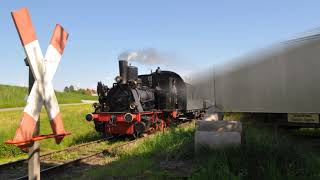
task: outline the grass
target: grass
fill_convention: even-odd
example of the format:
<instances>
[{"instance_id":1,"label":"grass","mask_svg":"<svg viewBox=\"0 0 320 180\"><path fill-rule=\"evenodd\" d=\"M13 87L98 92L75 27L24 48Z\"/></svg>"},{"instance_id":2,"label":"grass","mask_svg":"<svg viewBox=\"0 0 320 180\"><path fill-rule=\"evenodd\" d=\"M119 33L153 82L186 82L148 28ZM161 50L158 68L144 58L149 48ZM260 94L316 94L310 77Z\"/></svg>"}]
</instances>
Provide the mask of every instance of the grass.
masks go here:
<instances>
[{"instance_id":1,"label":"grass","mask_svg":"<svg viewBox=\"0 0 320 180\"><path fill-rule=\"evenodd\" d=\"M203 164L197 172L193 175L192 179L206 179L210 177L214 179L284 179L296 177L320 177L320 155L312 151L310 147L306 146L302 147L290 137L282 135L277 135L273 130L266 128L257 128L245 125L244 128L245 134L244 141L240 147L236 148L230 148L218 151L203 151L199 157L199 164Z\"/></svg>"},{"instance_id":2,"label":"grass","mask_svg":"<svg viewBox=\"0 0 320 180\"><path fill-rule=\"evenodd\" d=\"M320 137L320 128L317 129L313 128L302 128L294 130L293 129L293 133L295 133L295 135L302 136L313 137L317 138Z\"/></svg>"},{"instance_id":3,"label":"grass","mask_svg":"<svg viewBox=\"0 0 320 180\"><path fill-rule=\"evenodd\" d=\"M188 172L180 171L171 172L160 168L160 166L165 166L168 164L176 163L176 165L181 166L180 162L183 160L188 161L188 159L193 158L193 144L194 124L192 124L187 127L179 129L175 128L170 129L169 132L165 133L160 132L149 138L119 153L117 153L119 159L107 165L96 168L90 171L81 178L86 179L103 179L108 176L138 178L148 178L156 176L159 177L169 177L173 178L185 175ZM186 169L187 171L191 172L190 166L187 164L182 164ZM159 162L163 162L164 163L159 166Z\"/></svg>"},{"instance_id":4,"label":"grass","mask_svg":"<svg viewBox=\"0 0 320 180\"><path fill-rule=\"evenodd\" d=\"M28 91L26 87L13 86L5 85L0 85L0 108L22 107L26 105L26 98ZM80 103L82 99L83 100L97 100L97 97L89 96L81 94L76 93L72 93L56 92L56 95L58 100L60 104L75 103Z\"/></svg>"},{"instance_id":5,"label":"grass","mask_svg":"<svg viewBox=\"0 0 320 180\"><path fill-rule=\"evenodd\" d=\"M221 150L209 150L203 149L201 153L195 154L193 149L194 133L194 124L184 129L172 129L166 134L159 133L154 137L146 140L120 154L118 160L109 164L95 168L82 176L83 179L103 179L106 177L119 177L137 179L145 178L148 179L187 177L191 179L288 179L315 178L320 176L320 153L316 150L312 149L311 144L305 143L302 146L296 138L288 133L281 133L274 129L270 128L263 128L256 126L250 122L243 121L243 137L241 146L233 148L228 148ZM226 119L233 118L228 113ZM236 113L235 117L242 117Z\"/></svg>"},{"instance_id":6,"label":"grass","mask_svg":"<svg viewBox=\"0 0 320 180\"><path fill-rule=\"evenodd\" d=\"M90 104L85 104L83 105L75 105L65 106L61 107L61 111L64 124L66 130L72 133L70 136L65 137L60 145L56 145L53 139L49 139L41 141L41 151L45 152L62 149L68 147L72 145L90 141L100 138L94 129L93 123L86 122L84 116L93 110ZM20 109L16 111L0 112L0 142L4 142L6 140L13 138L15 131L19 124L22 113ZM8 145L0 143L0 162L3 162L27 156L20 149L12 145ZM40 117L40 126L41 134L48 134L52 133L50 125L46 112L43 107Z\"/></svg>"},{"instance_id":7,"label":"grass","mask_svg":"<svg viewBox=\"0 0 320 180\"><path fill-rule=\"evenodd\" d=\"M305 141L301 143L297 140L296 136L289 133L282 133L275 129L257 126L250 121L243 121L243 137L241 146L234 148L228 148L221 150L208 150L204 149L200 154L194 154L194 136L195 128L193 123L183 128L172 128L165 133L160 132L151 137L125 149L116 153L117 158L113 161L101 166L96 166L83 174L78 178L87 179L103 179L110 176L113 177L146 179L169 178L178 178L187 177L191 179L299 179L308 178L312 179L320 176L320 153ZM49 151L61 149L69 146L98 138L98 134L94 130L92 123L87 123L84 119L84 115L92 110L90 105L79 105L75 106L67 106L61 108L65 126L67 130L73 133L72 136L66 137L61 145L55 145L54 140L46 140L41 142L42 151ZM0 140L3 141L12 137L20 119L21 111L0 112ZM11 158L22 157L25 155L17 147L0 144L0 162ZM44 110L41 115L41 133L50 133L51 130ZM240 114L226 114L226 119L245 118ZM309 135L311 130L307 129ZM75 156L72 153L68 156Z\"/></svg>"}]
</instances>

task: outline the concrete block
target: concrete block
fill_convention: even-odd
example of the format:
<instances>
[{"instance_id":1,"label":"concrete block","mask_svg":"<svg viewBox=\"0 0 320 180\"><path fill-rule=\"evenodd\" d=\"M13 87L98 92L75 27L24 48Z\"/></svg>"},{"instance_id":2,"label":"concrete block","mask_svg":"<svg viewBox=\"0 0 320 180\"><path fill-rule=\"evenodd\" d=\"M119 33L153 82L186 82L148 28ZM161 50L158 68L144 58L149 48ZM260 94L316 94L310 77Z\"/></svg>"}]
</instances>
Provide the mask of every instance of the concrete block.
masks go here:
<instances>
[{"instance_id":1,"label":"concrete block","mask_svg":"<svg viewBox=\"0 0 320 180\"><path fill-rule=\"evenodd\" d=\"M226 121L220 120L216 121L212 121L198 120L196 123L196 131L203 131L220 132L237 132L241 133L242 131L242 126L241 122L237 121Z\"/></svg>"},{"instance_id":2,"label":"concrete block","mask_svg":"<svg viewBox=\"0 0 320 180\"><path fill-rule=\"evenodd\" d=\"M218 149L219 149L232 146L237 146L241 144L241 133L236 131L232 132L226 132L208 131L196 131L195 134L195 151L198 152L201 148Z\"/></svg>"}]
</instances>

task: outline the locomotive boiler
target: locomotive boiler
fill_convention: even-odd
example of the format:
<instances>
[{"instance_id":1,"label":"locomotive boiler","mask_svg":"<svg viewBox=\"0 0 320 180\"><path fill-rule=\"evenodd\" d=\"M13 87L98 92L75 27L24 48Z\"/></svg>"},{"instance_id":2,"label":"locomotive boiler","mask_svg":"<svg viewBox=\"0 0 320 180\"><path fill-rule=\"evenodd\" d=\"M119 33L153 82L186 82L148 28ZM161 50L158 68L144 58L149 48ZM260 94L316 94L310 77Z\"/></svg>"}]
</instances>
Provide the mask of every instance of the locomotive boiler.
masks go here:
<instances>
[{"instance_id":1,"label":"locomotive boiler","mask_svg":"<svg viewBox=\"0 0 320 180\"><path fill-rule=\"evenodd\" d=\"M158 129L162 129L167 126L182 115L186 113L186 85L181 77L176 73L169 71L162 71L159 67L156 71L149 74L138 75L138 68L134 66L128 65L127 60L119 60L119 75L115 79L116 82L110 88L98 81L97 90L99 99L98 103L93 104L94 112L86 115L86 120L94 122L96 130L107 137L112 137L120 135L127 135L140 136L141 134L150 132Z\"/></svg>"}]
</instances>

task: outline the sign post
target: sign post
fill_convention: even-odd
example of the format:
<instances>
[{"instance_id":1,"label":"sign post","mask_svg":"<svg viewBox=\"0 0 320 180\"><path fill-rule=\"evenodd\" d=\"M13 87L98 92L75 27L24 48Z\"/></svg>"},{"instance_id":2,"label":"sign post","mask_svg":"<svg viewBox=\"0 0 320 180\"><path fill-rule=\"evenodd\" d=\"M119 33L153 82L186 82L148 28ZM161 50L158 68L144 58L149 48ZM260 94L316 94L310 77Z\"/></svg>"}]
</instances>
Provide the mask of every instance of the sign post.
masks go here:
<instances>
[{"instance_id":1,"label":"sign post","mask_svg":"<svg viewBox=\"0 0 320 180\"><path fill-rule=\"evenodd\" d=\"M29 149L28 167L28 179L31 180L40 180L40 143L39 141L35 141L31 147ZM39 129L40 123L38 120L35 131L35 135L39 135Z\"/></svg>"},{"instance_id":2,"label":"sign post","mask_svg":"<svg viewBox=\"0 0 320 180\"><path fill-rule=\"evenodd\" d=\"M29 156L28 161L28 179L31 180L40 180L40 145L39 141L35 141L31 147L29 147L29 153L28 151ZM28 63L27 59L25 59L26 66L28 66L29 72L29 84L28 93L29 95L31 91L35 80L31 70ZM39 117L35 127L34 134L32 135L37 136L40 134L40 115Z\"/></svg>"}]
</instances>

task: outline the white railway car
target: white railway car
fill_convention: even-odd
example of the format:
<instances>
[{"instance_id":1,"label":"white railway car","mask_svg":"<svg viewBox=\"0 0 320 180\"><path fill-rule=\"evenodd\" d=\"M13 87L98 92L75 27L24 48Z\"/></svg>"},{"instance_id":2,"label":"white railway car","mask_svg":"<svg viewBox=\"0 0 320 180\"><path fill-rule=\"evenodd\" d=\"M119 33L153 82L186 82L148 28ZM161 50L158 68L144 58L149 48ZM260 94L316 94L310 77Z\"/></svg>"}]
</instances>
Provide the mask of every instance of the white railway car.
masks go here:
<instances>
[{"instance_id":1,"label":"white railway car","mask_svg":"<svg viewBox=\"0 0 320 180\"><path fill-rule=\"evenodd\" d=\"M288 122L302 123L319 124L320 102L320 35L313 35L280 43L257 53L239 59L234 63L226 64L221 68L212 68L197 74L195 79L190 83L194 86L193 93L201 101L205 100L210 102L223 112L242 112L265 113L277 113L286 114Z\"/></svg>"}]
</instances>

